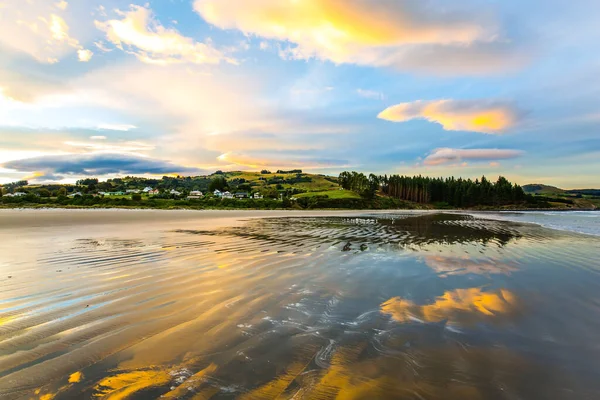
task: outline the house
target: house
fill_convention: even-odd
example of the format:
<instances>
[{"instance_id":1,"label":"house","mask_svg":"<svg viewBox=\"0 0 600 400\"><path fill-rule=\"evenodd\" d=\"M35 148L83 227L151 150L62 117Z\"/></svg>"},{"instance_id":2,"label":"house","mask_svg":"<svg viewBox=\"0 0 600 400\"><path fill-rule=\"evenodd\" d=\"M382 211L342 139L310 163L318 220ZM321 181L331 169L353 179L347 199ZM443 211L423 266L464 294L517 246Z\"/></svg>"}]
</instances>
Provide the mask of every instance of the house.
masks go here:
<instances>
[{"instance_id":1,"label":"house","mask_svg":"<svg viewBox=\"0 0 600 400\"><path fill-rule=\"evenodd\" d=\"M238 192L233 196L238 199L248 198L249 196L247 192Z\"/></svg>"},{"instance_id":2,"label":"house","mask_svg":"<svg viewBox=\"0 0 600 400\"><path fill-rule=\"evenodd\" d=\"M77 196L83 196L81 192L75 192L73 193L68 195L68 197L73 198Z\"/></svg>"},{"instance_id":3,"label":"house","mask_svg":"<svg viewBox=\"0 0 600 400\"><path fill-rule=\"evenodd\" d=\"M4 194L4 197L14 197L14 194L10 193L6 193L8 194Z\"/></svg>"},{"instance_id":4,"label":"house","mask_svg":"<svg viewBox=\"0 0 600 400\"><path fill-rule=\"evenodd\" d=\"M140 190L138 189L134 189L130 190L126 190L126 193L129 194L139 194L140 192Z\"/></svg>"},{"instance_id":5,"label":"house","mask_svg":"<svg viewBox=\"0 0 600 400\"><path fill-rule=\"evenodd\" d=\"M203 193L200 191L191 191L187 198L188 199L200 199L203 197Z\"/></svg>"},{"instance_id":6,"label":"house","mask_svg":"<svg viewBox=\"0 0 600 400\"><path fill-rule=\"evenodd\" d=\"M263 195L260 194L260 192L255 192L253 196L254 199L263 199Z\"/></svg>"},{"instance_id":7,"label":"house","mask_svg":"<svg viewBox=\"0 0 600 400\"><path fill-rule=\"evenodd\" d=\"M20 192L15 192L14 195L14 197L20 197L28 195L26 194L28 193Z\"/></svg>"},{"instance_id":8,"label":"house","mask_svg":"<svg viewBox=\"0 0 600 400\"><path fill-rule=\"evenodd\" d=\"M234 198L233 194L228 191L221 193L221 197L224 199L232 199Z\"/></svg>"},{"instance_id":9,"label":"house","mask_svg":"<svg viewBox=\"0 0 600 400\"><path fill-rule=\"evenodd\" d=\"M152 187L151 187L147 187L143 189L143 192L145 193L149 193L154 190L153 189Z\"/></svg>"},{"instance_id":10,"label":"house","mask_svg":"<svg viewBox=\"0 0 600 400\"><path fill-rule=\"evenodd\" d=\"M216 189L213 193L213 195L216 197L220 197L222 196L222 192L217 189L217 191Z\"/></svg>"},{"instance_id":11,"label":"house","mask_svg":"<svg viewBox=\"0 0 600 400\"><path fill-rule=\"evenodd\" d=\"M170 194L176 196L180 196L181 194L181 192L179 192L173 189L173 190L170 191Z\"/></svg>"},{"instance_id":12,"label":"house","mask_svg":"<svg viewBox=\"0 0 600 400\"><path fill-rule=\"evenodd\" d=\"M114 192L106 192L105 195L110 196L121 196L125 194L125 193L121 191L118 191Z\"/></svg>"},{"instance_id":13,"label":"house","mask_svg":"<svg viewBox=\"0 0 600 400\"><path fill-rule=\"evenodd\" d=\"M157 189L153 189L155 190L151 190L147 192L149 196L150 195L156 195L160 194L160 191Z\"/></svg>"}]
</instances>

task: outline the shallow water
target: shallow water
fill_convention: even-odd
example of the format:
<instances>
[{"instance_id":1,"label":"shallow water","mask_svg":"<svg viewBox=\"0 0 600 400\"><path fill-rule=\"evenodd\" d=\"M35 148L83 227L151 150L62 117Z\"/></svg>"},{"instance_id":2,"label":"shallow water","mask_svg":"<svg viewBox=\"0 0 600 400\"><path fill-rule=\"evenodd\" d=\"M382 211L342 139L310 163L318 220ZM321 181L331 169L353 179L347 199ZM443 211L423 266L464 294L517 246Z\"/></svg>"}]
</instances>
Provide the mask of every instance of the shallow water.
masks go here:
<instances>
[{"instance_id":1,"label":"shallow water","mask_svg":"<svg viewBox=\"0 0 600 400\"><path fill-rule=\"evenodd\" d=\"M600 211L526 211L522 212L490 212L482 214L487 218L493 218L503 220L518 222L533 223L549 228L573 232L600 236Z\"/></svg>"},{"instance_id":2,"label":"shallow water","mask_svg":"<svg viewBox=\"0 0 600 400\"><path fill-rule=\"evenodd\" d=\"M600 313L599 238L510 222L487 220L466 215L369 214L359 217L293 217L239 221L234 219L160 221L126 224L55 226L46 222L41 227L0 231L0 397L55 399L87 398L134 399L173 398L198 399L245 398L372 399L600 399Z\"/></svg>"}]
</instances>

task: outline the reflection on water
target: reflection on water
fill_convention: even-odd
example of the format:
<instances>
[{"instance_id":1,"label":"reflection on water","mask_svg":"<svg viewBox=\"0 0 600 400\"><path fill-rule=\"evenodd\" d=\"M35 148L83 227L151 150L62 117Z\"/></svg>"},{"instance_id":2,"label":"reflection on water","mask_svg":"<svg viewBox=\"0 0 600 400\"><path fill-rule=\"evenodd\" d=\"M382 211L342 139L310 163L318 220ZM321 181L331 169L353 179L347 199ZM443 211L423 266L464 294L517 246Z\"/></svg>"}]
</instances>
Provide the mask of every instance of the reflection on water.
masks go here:
<instances>
[{"instance_id":1,"label":"reflection on water","mask_svg":"<svg viewBox=\"0 0 600 400\"><path fill-rule=\"evenodd\" d=\"M357 218L287 218L251 220L242 225L213 229L183 223L175 229L166 226L158 234L120 228L95 233L83 228L67 237L53 237L51 229L30 253L21 245L23 238L8 238L3 242L0 284L0 397L47 399L93 398L116 399L302 398L313 399L600 399L600 351L596 341L600 327L598 255L600 239L524 225L457 215L390 214Z\"/></svg>"},{"instance_id":2,"label":"reflection on water","mask_svg":"<svg viewBox=\"0 0 600 400\"><path fill-rule=\"evenodd\" d=\"M496 293L482 292L481 288L470 288L468 289L458 289L454 291L445 293L432 304L418 305L398 297L393 298L382 304L381 311L391 315L396 321L405 322L415 319L429 322L450 321L455 322L462 314L472 318L478 322L481 318L479 313L494 317L517 309L516 299L509 290L501 290Z\"/></svg>"}]
</instances>

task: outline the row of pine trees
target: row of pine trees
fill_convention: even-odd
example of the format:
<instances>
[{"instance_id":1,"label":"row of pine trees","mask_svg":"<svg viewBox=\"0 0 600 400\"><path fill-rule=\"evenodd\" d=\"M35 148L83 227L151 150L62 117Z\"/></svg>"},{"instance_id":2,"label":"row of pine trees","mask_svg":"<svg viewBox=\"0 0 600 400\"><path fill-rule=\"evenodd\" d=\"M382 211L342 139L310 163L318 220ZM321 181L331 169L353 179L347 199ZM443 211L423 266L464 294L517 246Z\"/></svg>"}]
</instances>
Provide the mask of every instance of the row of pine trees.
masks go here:
<instances>
[{"instance_id":1,"label":"row of pine trees","mask_svg":"<svg viewBox=\"0 0 600 400\"><path fill-rule=\"evenodd\" d=\"M342 172L339 176L339 183L345 189L354 191L366 198L373 198L377 192L394 198L421 203L446 203L451 206L458 207L467 207L481 205L490 205L494 206L521 203L528 199L520 185L510 183L505 177L500 176L495 183L490 181L484 176L480 179L475 180L450 177L451 178L434 178L419 176L412 177L399 175L379 176L372 174L368 176L354 172Z\"/></svg>"}]
</instances>

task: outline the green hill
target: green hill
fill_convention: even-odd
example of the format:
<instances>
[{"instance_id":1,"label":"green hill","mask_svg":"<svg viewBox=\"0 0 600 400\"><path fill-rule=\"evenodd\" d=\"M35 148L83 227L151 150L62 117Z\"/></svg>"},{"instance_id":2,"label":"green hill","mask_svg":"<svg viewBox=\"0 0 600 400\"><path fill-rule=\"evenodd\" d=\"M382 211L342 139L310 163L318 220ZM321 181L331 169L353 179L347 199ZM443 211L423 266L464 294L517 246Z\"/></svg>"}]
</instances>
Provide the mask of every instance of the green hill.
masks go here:
<instances>
[{"instance_id":1,"label":"green hill","mask_svg":"<svg viewBox=\"0 0 600 400\"><path fill-rule=\"evenodd\" d=\"M562 194L566 191L557 187L548 185L540 184L527 184L522 187L525 193L532 194Z\"/></svg>"}]
</instances>

